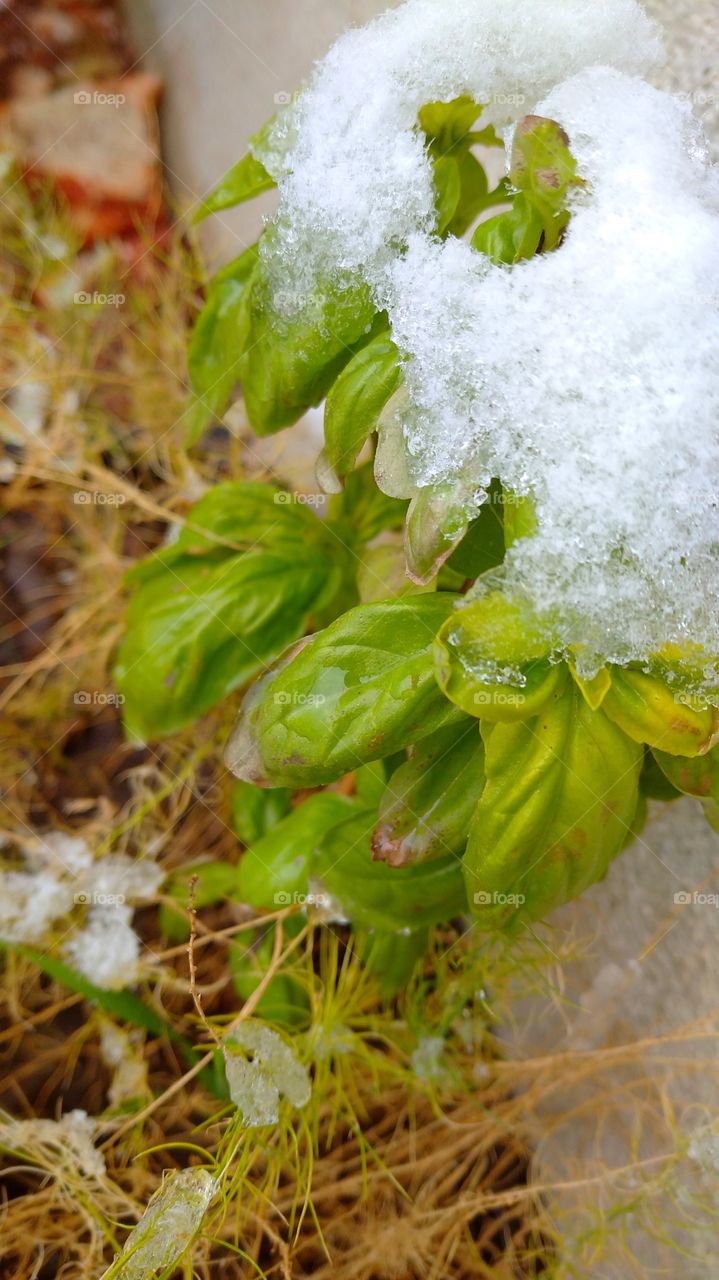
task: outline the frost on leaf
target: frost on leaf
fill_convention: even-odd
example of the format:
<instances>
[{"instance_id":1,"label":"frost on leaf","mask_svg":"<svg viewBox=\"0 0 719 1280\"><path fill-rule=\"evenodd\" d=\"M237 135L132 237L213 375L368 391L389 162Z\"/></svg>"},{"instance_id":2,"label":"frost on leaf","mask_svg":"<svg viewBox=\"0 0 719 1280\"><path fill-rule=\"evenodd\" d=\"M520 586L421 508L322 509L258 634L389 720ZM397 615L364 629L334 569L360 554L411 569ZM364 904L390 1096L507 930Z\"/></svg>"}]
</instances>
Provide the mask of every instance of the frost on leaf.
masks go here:
<instances>
[{"instance_id":1,"label":"frost on leaf","mask_svg":"<svg viewBox=\"0 0 719 1280\"><path fill-rule=\"evenodd\" d=\"M232 1100L241 1111L245 1125L252 1127L278 1123L280 1097L284 1096L294 1107L303 1108L310 1099L311 1085L307 1070L290 1047L278 1033L258 1021L248 1020L238 1025L226 1039L224 1052L226 1073Z\"/></svg>"},{"instance_id":2,"label":"frost on leaf","mask_svg":"<svg viewBox=\"0 0 719 1280\"><path fill-rule=\"evenodd\" d=\"M116 1280L147 1280L161 1270L165 1270L179 1260L200 1226L215 1192L216 1181L205 1168L189 1169L172 1174L152 1199L139 1222L130 1234L121 1253L109 1273Z\"/></svg>"}]
</instances>

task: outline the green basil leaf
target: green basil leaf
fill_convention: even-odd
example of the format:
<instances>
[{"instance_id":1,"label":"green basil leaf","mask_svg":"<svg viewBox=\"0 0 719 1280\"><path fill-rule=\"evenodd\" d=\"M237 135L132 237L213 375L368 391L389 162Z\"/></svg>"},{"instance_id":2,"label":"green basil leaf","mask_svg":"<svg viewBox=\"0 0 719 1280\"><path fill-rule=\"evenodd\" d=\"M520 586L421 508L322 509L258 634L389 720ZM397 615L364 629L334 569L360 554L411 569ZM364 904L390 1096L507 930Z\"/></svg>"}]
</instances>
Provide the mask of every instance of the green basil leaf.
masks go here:
<instances>
[{"instance_id":1,"label":"green basil leaf","mask_svg":"<svg viewBox=\"0 0 719 1280\"><path fill-rule=\"evenodd\" d=\"M376 976L381 996L385 999L391 999L406 988L412 977L417 966L425 954L429 943L429 930L425 928L403 932L388 932L374 931L368 935L363 947L363 962L368 970Z\"/></svg>"},{"instance_id":2,"label":"green basil leaf","mask_svg":"<svg viewBox=\"0 0 719 1280\"><path fill-rule=\"evenodd\" d=\"M328 512L330 523L337 528L338 533L354 545L359 544L363 545L373 541L383 532L403 529L408 506L407 501L388 496L375 484L373 462L368 462L347 476L343 491L331 500Z\"/></svg>"},{"instance_id":3,"label":"green basil leaf","mask_svg":"<svg viewBox=\"0 0 719 1280\"><path fill-rule=\"evenodd\" d=\"M622 850L637 813L642 752L602 711L591 711L573 682L567 678L540 715L525 723L484 725L486 785L472 823L465 859L468 897L478 918L489 926L515 929L526 921L543 918L549 910L576 896L605 875L613 858Z\"/></svg>"},{"instance_id":4,"label":"green basil leaf","mask_svg":"<svg viewBox=\"0 0 719 1280\"><path fill-rule=\"evenodd\" d=\"M329 895L335 911L357 928L387 932L421 929L450 919L466 910L466 899L461 860L453 855L427 863L397 869L372 860L371 843L373 816L361 812L328 832L315 857L313 865L313 882L319 891Z\"/></svg>"},{"instance_id":5,"label":"green basil leaf","mask_svg":"<svg viewBox=\"0 0 719 1280\"><path fill-rule=\"evenodd\" d=\"M434 650L435 671L439 685L447 697L468 714L492 721L526 720L537 713L566 681L566 666L549 661L547 640L528 613L496 591L490 591L453 612L438 632Z\"/></svg>"},{"instance_id":6,"label":"green basil leaf","mask_svg":"<svg viewBox=\"0 0 719 1280\"><path fill-rule=\"evenodd\" d=\"M419 585L425 585L433 579L467 532L469 523L466 496L456 484L444 483L421 489L411 501L407 517L405 539L405 551L408 573Z\"/></svg>"},{"instance_id":7,"label":"green basil leaf","mask_svg":"<svg viewBox=\"0 0 719 1280\"><path fill-rule=\"evenodd\" d=\"M708 705L702 709L692 704L692 699L677 685L673 686L659 676L629 667L623 668L611 667L611 685L602 702L603 709L632 739L673 756L695 757L707 751L715 741L719 724L719 711Z\"/></svg>"},{"instance_id":8,"label":"green basil leaf","mask_svg":"<svg viewBox=\"0 0 719 1280\"><path fill-rule=\"evenodd\" d=\"M658 766L669 785L678 792L690 795L719 804L719 747L715 747L704 754L689 758L684 758L655 749L652 754Z\"/></svg>"},{"instance_id":9,"label":"green basil leaf","mask_svg":"<svg viewBox=\"0 0 719 1280\"><path fill-rule=\"evenodd\" d=\"M185 436L188 447L195 443L213 419L224 411L239 377L239 362L246 345L250 326L249 302L253 277L257 266L257 248L256 244L217 274L210 284L204 306L195 324L188 352L188 371L196 398L185 415Z\"/></svg>"},{"instance_id":10,"label":"green basil leaf","mask_svg":"<svg viewBox=\"0 0 719 1280\"><path fill-rule=\"evenodd\" d=\"M411 469L403 425L403 415L410 402L408 387L403 382L383 409L377 423L377 438L374 465L375 482L382 492L397 499L410 499L417 491L416 479Z\"/></svg>"},{"instance_id":11,"label":"green basil leaf","mask_svg":"<svg viewBox=\"0 0 719 1280\"><path fill-rule=\"evenodd\" d=\"M434 182L436 190L437 234L444 235L456 216L462 194L462 176L457 158L452 155L443 155L433 161Z\"/></svg>"},{"instance_id":12,"label":"green basil leaf","mask_svg":"<svg viewBox=\"0 0 719 1280\"><path fill-rule=\"evenodd\" d=\"M601 668L593 677L586 679L579 674L573 661L569 661L568 665L575 683L580 690L588 705L593 710L597 710L602 706L607 693L611 687L611 674L606 667Z\"/></svg>"},{"instance_id":13,"label":"green basil leaf","mask_svg":"<svg viewBox=\"0 0 719 1280\"><path fill-rule=\"evenodd\" d=\"M467 136L465 140L468 146L479 146L489 148L494 147L504 149L504 140L498 135L494 126L490 124L483 129L479 130L472 130Z\"/></svg>"},{"instance_id":14,"label":"green basil leaf","mask_svg":"<svg viewBox=\"0 0 719 1280\"><path fill-rule=\"evenodd\" d=\"M637 808L633 819L627 830L624 842L620 851L621 852L630 847L641 835L647 822L649 811L647 794L642 790L641 781L640 784Z\"/></svg>"},{"instance_id":15,"label":"green basil leaf","mask_svg":"<svg viewBox=\"0 0 719 1280\"><path fill-rule=\"evenodd\" d=\"M547 252L556 248L569 221L567 206L568 194L572 188L584 185L577 175L577 164L569 148L569 138L559 124L551 119L530 115L518 124L514 137L510 169L510 181L522 192L526 192L534 206L542 216L543 224L542 251Z\"/></svg>"},{"instance_id":16,"label":"green basil leaf","mask_svg":"<svg viewBox=\"0 0 719 1280\"><path fill-rule=\"evenodd\" d=\"M556 121L530 114L518 124L514 136L510 167L510 179L517 189L530 193L549 216L564 213L568 190L582 184L577 175L577 163L570 150L568 136Z\"/></svg>"},{"instance_id":17,"label":"green basil leaf","mask_svg":"<svg viewBox=\"0 0 719 1280\"><path fill-rule=\"evenodd\" d=\"M447 102L439 101L425 105L419 112L419 123L428 141L431 155L441 157L454 150L463 143L471 145L469 138L472 127L481 114L483 107L466 94Z\"/></svg>"},{"instance_id":18,"label":"green basil leaf","mask_svg":"<svg viewBox=\"0 0 719 1280\"><path fill-rule=\"evenodd\" d=\"M265 262L261 260L254 277L250 303L251 314L248 341L239 367L248 418L258 436L268 435L294 423L311 407L321 402L353 355L372 336L376 313L368 286L348 281L342 289L328 281L311 296L281 298L281 290L275 290ZM283 310L277 310L278 298L283 304ZM385 321L377 320L378 325L385 326Z\"/></svg>"},{"instance_id":19,"label":"green basil leaf","mask_svg":"<svg viewBox=\"0 0 719 1280\"><path fill-rule=\"evenodd\" d=\"M368 437L375 428L381 411L402 382L398 352L394 343L386 333L380 333L357 352L342 371L329 392L325 408L324 424L325 440L328 461L339 477L352 471L359 455Z\"/></svg>"},{"instance_id":20,"label":"green basil leaf","mask_svg":"<svg viewBox=\"0 0 719 1280\"><path fill-rule=\"evenodd\" d=\"M314 786L337 779L362 764L391 754L461 718L436 687L431 662L432 642L438 626L449 616L456 598L448 593L423 595L404 600L356 607L318 634L247 695L240 720L227 753L228 767L247 780L281 786Z\"/></svg>"},{"instance_id":21,"label":"green basil leaf","mask_svg":"<svg viewBox=\"0 0 719 1280\"><path fill-rule=\"evenodd\" d=\"M668 775L649 749L645 748L643 765L640 780L640 788L643 795L650 799L669 802L677 798L682 794L682 790L673 785ZM694 765L694 761L688 762L676 757L666 756L665 760L680 767L688 763Z\"/></svg>"},{"instance_id":22,"label":"green basil leaf","mask_svg":"<svg viewBox=\"0 0 719 1280\"><path fill-rule=\"evenodd\" d=\"M236 875L236 894L238 900L258 909L278 909L292 905L309 893L313 854L330 829L347 821L361 806L355 801L330 792L325 792L310 797L279 822L241 856Z\"/></svg>"},{"instance_id":23,"label":"green basil leaf","mask_svg":"<svg viewBox=\"0 0 719 1280\"><path fill-rule=\"evenodd\" d=\"M374 858L396 868L463 852L467 842L469 826L484 786L484 748L476 721L468 718L460 728L453 726L419 742L411 759L393 773L382 798L372 844Z\"/></svg>"},{"instance_id":24,"label":"green basil leaf","mask_svg":"<svg viewBox=\"0 0 719 1280\"><path fill-rule=\"evenodd\" d=\"M368 808L377 809L386 787L387 781L387 767L384 760L376 760L362 766L356 771L355 788L355 793L358 799Z\"/></svg>"},{"instance_id":25,"label":"green basil leaf","mask_svg":"<svg viewBox=\"0 0 719 1280\"><path fill-rule=\"evenodd\" d=\"M512 209L481 223L477 228L471 240L473 248L485 254L496 264L512 265L522 260L534 257L538 251L544 234L545 226L541 213L530 197L524 193L520 193L515 197Z\"/></svg>"},{"instance_id":26,"label":"green basil leaf","mask_svg":"<svg viewBox=\"0 0 719 1280\"><path fill-rule=\"evenodd\" d=\"M534 536L538 528L538 517L534 500L527 495L520 495L507 490L502 495L505 543L508 550L519 539Z\"/></svg>"},{"instance_id":27,"label":"green basil leaf","mask_svg":"<svg viewBox=\"0 0 719 1280\"><path fill-rule=\"evenodd\" d=\"M134 587L163 576L176 564L191 558L225 558L243 551L265 550L291 555L298 543L308 543L319 548L328 548L332 543L323 524L306 504L293 502L291 496L269 485L257 482L230 482L215 486L191 509L175 543L136 563L125 576L126 584Z\"/></svg>"},{"instance_id":28,"label":"green basil leaf","mask_svg":"<svg viewBox=\"0 0 719 1280\"><path fill-rule=\"evenodd\" d=\"M259 909L277 909L329 894L333 901L339 888L344 898L332 902L353 921L372 930L362 949L366 965L379 976L382 993L389 998L404 984L427 945L427 924L436 914L438 901L440 913L451 916L464 906L461 864L445 865L426 883L427 903L420 885L412 886L408 906L402 903L402 885L395 885L394 901L385 903L384 909L374 910L377 897L385 897L382 887L378 889L369 852L369 838L374 818L356 801L328 792L312 796L242 857L239 868L238 887L240 899ZM307 999L292 980L281 975L285 984L271 987L271 1000L262 1005L263 1016L282 1021L299 1019ZM233 966L237 991L246 999L256 987L271 953L271 934L267 934L251 957L238 957ZM338 854L347 859L344 872L335 866ZM412 922L412 933L402 933Z\"/></svg>"},{"instance_id":29,"label":"green basil leaf","mask_svg":"<svg viewBox=\"0 0 719 1280\"><path fill-rule=\"evenodd\" d=\"M434 591L436 583L420 585L408 577L403 535L390 532L370 547L363 549L360 553L361 562L357 574L357 584L360 601L367 604L381 602L413 595ZM455 585L461 587L461 581Z\"/></svg>"},{"instance_id":30,"label":"green basil leaf","mask_svg":"<svg viewBox=\"0 0 719 1280\"><path fill-rule=\"evenodd\" d=\"M466 149L462 149L454 153L453 158L458 170L460 185L459 197L452 217L445 229L448 235L462 237L482 210L488 207L489 194L487 176L483 166L472 152ZM497 203L492 197L491 203Z\"/></svg>"},{"instance_id":31,"label":"green basil leaf","mask_svg":"<svg viewBox=\"0 0 719 1280\"><path fill-rule=\"evenodd\" d=\"M127 613L127 629L119 651L115 671L115 683L125 700L123 710L126 730L136 742L173 733L197 719L235 689L249 682L305 631L310 614L325 600L328 582L336 589L338 584L326 562L310 549L288 557L266 552L248 553L224 561L178 561L161 583L156 579L136 592Z\"/></svg>"},{"instance_id":32,"label":"green basil leaf","mask_svg":"<svg viewBox=\"0 0 719 1280\"><path fill-rule=\"evenodd\" d=\"M577 177L576 162L569 149L567 136L555 121L536 116L529 116L516 127L509 179L517 191L511 210L480 224L472 239L473 247L489 256L493 262L510 265L533 257L541 249L546 252L556 248L570 218L566 207L569 190L582 184Z\"/></svg>"},{"instance_id":33,"label":"green basil leaf","mask_svg":"<svg viewBox=\"0 0 719 1280\"><path fill-rule=\"evenodd\" d=\"M193 222L197 224L212 214L248 201L275 187L276 183L262 163L250 151L226 173L217 186L201 203L193 217Z\"/></svg>"},{"instance_id":34,"label":"green basil leaf","mask_svg":"<svg viewBox=\"0 0 719 1280\"><path fill-rule=\"evenodd\" d=\"M274 662L287 645L304 634L310 616L322 610L341 588L341 568L322 523L301 504L276 503L279 494L266 485L219 485L193 509L176 545L165 549L136 566L128 575L128 585L135 588L126 616L126 630L117 658L115 678L124 701L125 726L132 737L140 741L178 731Z\"/></svg>"},{"instance_id":35,"label":"green basil leaf","mask_svg":"<svg viewBox=\"0 0 719 1280\"><path fill-rule=\"evenodd\" d=\"M496 482L491 483L488 499L482 506L477 517L471 522L467 531L446 563L446 567L457 573L464 580L478 578L490 570L502 564L505 554L503 507L501 500L501 486Z\"/></svg>"},{"instance_id":36,"label":"green basil leaf","mask_svg":"<svg viewBox=\"0 0 719 1280\"><path fill-rule=\"evenodd\" d=\"M232 826L240 841L246 846L250 846L265 835L280 821L288 815L291 809L292 792L287 789L262 789L238 780L233 788L232 801Z\"/></svg>"}]
</instances>

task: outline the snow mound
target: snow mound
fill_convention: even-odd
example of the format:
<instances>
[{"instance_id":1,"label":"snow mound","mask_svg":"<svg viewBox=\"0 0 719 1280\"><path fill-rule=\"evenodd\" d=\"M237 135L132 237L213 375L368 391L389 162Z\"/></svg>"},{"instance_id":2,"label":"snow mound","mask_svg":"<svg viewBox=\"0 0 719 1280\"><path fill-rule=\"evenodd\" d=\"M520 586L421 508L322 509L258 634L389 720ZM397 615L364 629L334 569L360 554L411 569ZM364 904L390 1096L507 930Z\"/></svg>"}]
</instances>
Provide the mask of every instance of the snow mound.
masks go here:
<instances>
[{"instance_id":1,"label":"snow mound","mask_svg":"<svg viewBox=\"0 0 719 1280\"><path fill-rule=\"evenodd\" d=\"M398 412L415 487L453 480L479 504L493 476L513 495L531 495L538 514L538 533L514 543L505 566L504 587L542 614L557 650L579 647L579 670L590 676L605 661L645 661L669 645L704 647L706 683L717 683L719 591L719 341L719 182L688 104L653 88L633 75L659 56L657 33L634 0L534 0L520 4L514 0L408 0L402 7L338 41L266 146L281 188L278 213L264 252L285 296L308 297L329 281L364 280L389 315L393 336L402 353L407 390ZM558 250L511 268L495 266L464 242L437 238L431 164L416 122L421 105L465 93L490 106L481 119L506 124L532 111L560 121L588 187L575 197L569 233Z\"/></svg>"}]
</instances>

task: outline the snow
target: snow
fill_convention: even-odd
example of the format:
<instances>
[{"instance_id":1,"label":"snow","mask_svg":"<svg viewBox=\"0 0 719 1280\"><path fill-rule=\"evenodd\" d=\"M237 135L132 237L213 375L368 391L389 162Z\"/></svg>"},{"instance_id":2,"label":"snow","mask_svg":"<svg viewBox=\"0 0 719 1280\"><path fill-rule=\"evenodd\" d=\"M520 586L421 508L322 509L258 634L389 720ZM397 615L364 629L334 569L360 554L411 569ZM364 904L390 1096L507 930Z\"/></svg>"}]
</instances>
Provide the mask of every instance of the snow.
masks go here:
<instances>
[{"instance_id":1,"label":"snow","mask_svg":"<svg viewBox=\"0 0 719 1280\"><path fill-rule=\"evenodd\" d=\"M67 918L77 911L62 951L70 964L97 986L118 990L136 983L140 975L140 941L132 926L133 907L126 904L153 901L165 873L152 858L134 859L124 855L108 855L97 860L84 838L53 830L24 843L22 868L0 869L0 937L9 943L46 943L58 922L63 921L67 933Z\"/></svg>"},{"instance_id":2,"label":"snow","mask_svg":"<svg viewBox=\"0 0 719 1280\"><path fill-rule=\"evenodd\" d=\"M144 1034L137 1029L129 1030L106 1019L101 1024L100 1050L104 1063L113 1069L113 1077L108 1089L108 1101L113 1108L118 1108L129 1102L148 1095L148 1064L144 1056Z\"/></svg>"},{"instance_id":3,"label":"snow","mask_svg":"<svg viewBox=\"0 0 719 1280\"><path fill-rule=\"evenodd\" d=\"M634 0L535 0L521 5L514 0L409 0L362 30L350 32L335 45L260 154L280 181L278 215L263 252L284 299L310 297L327 285L363 280L387 313L403 358L407 394L397 397L396 414L412 489L452 480L475 512L494 476L512 493L533 497L540 531L514 543L500 585L539 614L555 652L575 649L579 673L589 677L605 662L645 661L668 646L702 646L700 684L717 685L719 569L719 344L719 183L687 101L662 93L634 76L659 56L657 34ZM463 94L491 104L481 120L504 125L532 111L560 121L588 188L575 197L569 233L558 250L510 269L493 265L463 241L437 239L430 163L415 121L422 104Z\"/></svg>"},{"instance_id":4,"label":"snow","mask_svg":"<svg viewBox=\"0 0 719 1280\"><path fill-rule=\"evenodd\" d=\"M635 72L660 51L653 28L633 0L604 0L600 7L591 0L455 0L410 0L362 29L349 31L334 45L293 107L281 115L277 128L254 151L280 182L277 252L289 267L298 250L320 270L324 264L375 275L415 230L429 231L435 222L432 176L422 137L414 127L422 105L468 93L480 102L493 101L484 119L502 122L515 118L522 98L521 116L552 86L591 63L606 61ZM283 275L278 286L283 294L312 295L312 288L294 290Z\"/></svg>"},{"instance_id":5,"label":"snow","mask_svg":"<svg viewBox=\"0 0 719 1280\"><path fill-rule=\"evenodd\" d=\"M102 905L104 899L114 899L122 902L127 899L136 902L149 901L153 899L164 877L163 869L151 859L136 860L124 855L108 855L96 861L82 879L80 888Z\"/></svg>"},{"instance_id":6,"label":"snow","mask_svg":"<svg viewBox=\"0 0 719 1280\"><path fill-rule=\"evenodd\" d=\"M53 921L63 916L73 907L72 889L49 872L40 870L35 872L21 871L8 871L0 873L0 938L11 943L35 943L42 940Z\"/></svg>"},{"instance_id":7,"label":"snow","mask_svg":"<svg viewBox=\"0 0 719 1280\"><path fill-rule=\"evenodd\" d=\"M93 858L92 852L86 840L82 837L59 831L50 831L40 837L36 853L50 864L58 864L72 875L78 875L86 870L92 864Z\"/></svg>"},{"instance_id":8,"label":"snow","mask_svg":"<svg viewBox=\"0 0 719 1280\"><path fill-rule=\"evenodd\" d=\"M90 907L85 925L75 932L67 942L64 949L65 956L73 968L97 986L108 990L119 990L136 984L140 974L140 940L132 927L132 908L122 905Z\"/></svg>"},{"instance_id":9,"label":"snow","mask_svg":"<svg viewBox=\"0 0 719 1280\"><path fill-rule=\"evenodd\" d=\"M227 1038L224 1052L226 1074L232 1100L241 1110L244 1124L249 1127L277 1124L279 1118L280 1095L284 1095L294 1107L303 1108L309 1100L311 1092L309 1074L293 1049L277 1032L257 1021L249 1019L240 1023Z\"/></svg>"}]
</instances>

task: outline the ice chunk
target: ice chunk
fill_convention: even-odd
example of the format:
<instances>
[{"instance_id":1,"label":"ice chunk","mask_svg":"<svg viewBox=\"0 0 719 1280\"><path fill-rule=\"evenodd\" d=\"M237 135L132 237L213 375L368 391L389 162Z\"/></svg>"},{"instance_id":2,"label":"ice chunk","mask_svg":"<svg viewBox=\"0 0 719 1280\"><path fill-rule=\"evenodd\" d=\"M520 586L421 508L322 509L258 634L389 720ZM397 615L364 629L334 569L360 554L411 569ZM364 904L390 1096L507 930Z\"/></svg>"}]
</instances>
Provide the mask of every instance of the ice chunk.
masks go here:
<instances>
[{"instance_id":1,"label":"ice chunk","mask_svg":"<svg viewBox=\"0 0 719 1280\"><path fill-rule=\"evenodd\" d=\"M216 1191L216 1181L206 1168L192 1168L171 1174L150 1202L142 1217L127 1239L113 1271L117 1280L146 1280L162 1270L163 1274L179 1260L199 1228Z\"/></svg>"},{"instance_id":2,"label":"ice chunk","mask_svg":"<svg viewBox=\"0 0 719 1280\"><path fill-rule=\"evenodd\" d=\"M309 1074L291 1046L287 1044L277 1032L256 1020L247 1020L240 1023L226 1039L224 1052L226 1073L232 1099L242 1112L244 1123L251 1127L278 1123L279 1105L281 1094L296 1108L304 1107L312 1094Z\"/></svg>"}]
</instances>

